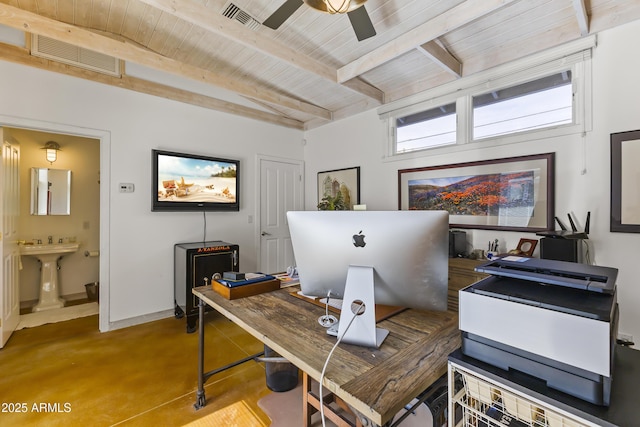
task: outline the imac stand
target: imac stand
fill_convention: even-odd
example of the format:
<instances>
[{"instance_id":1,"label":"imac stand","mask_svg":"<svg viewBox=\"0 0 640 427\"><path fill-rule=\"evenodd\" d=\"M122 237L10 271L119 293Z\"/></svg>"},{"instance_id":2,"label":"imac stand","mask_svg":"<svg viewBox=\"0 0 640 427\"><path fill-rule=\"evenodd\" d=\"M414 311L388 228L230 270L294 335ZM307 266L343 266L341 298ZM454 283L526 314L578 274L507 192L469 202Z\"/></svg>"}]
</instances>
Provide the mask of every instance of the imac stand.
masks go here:
<instances>
[{"instance_id":1,"label":"imac stand","mask_svg":"<svg viewBox=\"0 0 640 427\"><path fill-rule=\"evenodd\" d=\"M384 340L388 335L390 331L376 327L375 312L374 283L374 268L372 267L350 265L348 270L338 330L338 337L343 336L342 341L351 344L379 348ZM364 303L363 307L358 310L360 303Z\"/></svg>"}]
</instances>

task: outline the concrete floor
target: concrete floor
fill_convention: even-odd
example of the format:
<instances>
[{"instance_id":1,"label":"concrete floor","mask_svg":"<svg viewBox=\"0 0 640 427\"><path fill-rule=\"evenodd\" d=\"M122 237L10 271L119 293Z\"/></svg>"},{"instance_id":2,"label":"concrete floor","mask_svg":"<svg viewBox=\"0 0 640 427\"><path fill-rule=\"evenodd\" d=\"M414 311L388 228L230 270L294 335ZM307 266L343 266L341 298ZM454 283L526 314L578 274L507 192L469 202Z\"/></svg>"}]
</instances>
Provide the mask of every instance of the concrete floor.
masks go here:
<instances>
[{"instance_id":1,"label":"concrete floor","mask_svg":"<svg viewBox=\"0 0 640 427\"><path fill-rule=\"evenodd\" d=\"M206 385L207 406L197 411L193 407L197 385L197 334L185 333L185 320L171 318L105 333L98 332L98 315L16 331L0 354L0 426L180 426L188 424L214 426L269 426L270 420L258 406L257 401L270 392L265 385L264 365L253 362L246 363L211 377ZM211 370L262 350L263 344L217 313L213 312L206 316L205 370Z\"/></svg>"}]
</instances>

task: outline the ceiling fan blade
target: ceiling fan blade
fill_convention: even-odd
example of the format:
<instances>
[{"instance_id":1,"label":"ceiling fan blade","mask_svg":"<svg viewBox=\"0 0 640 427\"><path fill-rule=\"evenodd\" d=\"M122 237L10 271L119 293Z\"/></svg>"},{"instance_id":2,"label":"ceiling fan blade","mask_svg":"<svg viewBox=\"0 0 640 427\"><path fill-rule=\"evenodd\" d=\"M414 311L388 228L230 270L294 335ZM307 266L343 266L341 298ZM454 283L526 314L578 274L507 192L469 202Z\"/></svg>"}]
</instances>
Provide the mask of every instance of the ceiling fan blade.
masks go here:
<instances>
[{"instance_id":1,"label":"ceiling fan blade","mask_svg":"<svg viewBox=\"0 0 640 427\"><path fill-rule=\"evenodd\" d=\"M347 14L351 22L353 28L356 34L358 41L361 41L376 35L376 31L364 6L363 5Z\"/></svg>"},{"instance_id":2,"label":"ceiling fan blade","mask_svg":"<svg viewBox=\"0 0 640 427\"><path fill-rule=\"evenodd\" d=\"M303 0L286 0L276 11L263 22L263 26L264 25L272 29L277 29L303 4Z\"/></svg>"}]
</instances>

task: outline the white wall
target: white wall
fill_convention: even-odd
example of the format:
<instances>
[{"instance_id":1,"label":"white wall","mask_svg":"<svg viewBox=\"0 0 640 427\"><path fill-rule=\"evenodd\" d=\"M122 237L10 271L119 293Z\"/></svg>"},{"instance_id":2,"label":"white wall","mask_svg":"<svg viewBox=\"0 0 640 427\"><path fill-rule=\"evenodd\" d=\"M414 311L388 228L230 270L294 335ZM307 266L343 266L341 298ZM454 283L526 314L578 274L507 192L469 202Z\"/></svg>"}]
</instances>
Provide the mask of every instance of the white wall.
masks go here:
<instances>
[{"instance_id":1,"label":"white wall","mask_svg":"<svg viewBox=\"0 0 640 427\"><path fill-rule=\"evenodd\" d=\"M151 213L151 148L157 148L241 159L241 212L207 214L207 239L219 239L240 244L240 268L249 271L256 269L257 220L249 224L249 216L256 218L255 167L256 153L302 160L302 132L138 93L6 62L0 61L0 115L6 119L0 125L11 126L17 122L35 122L44 129L70 126L81 134L108 134L110 143L109 148L110 171L101 171L101 185L108 188L109 233L101 243L110 246L109 271L109 322L117 322L173 309L173 245L178 242L201 241L203 237L203 213ZM117 186L121 182L135 183L134 194L119 193Z\"/></svg>"},{"instance_id":2,"label":"white wall","mask_svg":"<svg viewBox=\"0 0 640 427\"><path fill-rule=\"evenodd\" d=\"M609 233L610 158L609 151L609 133L640 129L640 80L636 77L640 66L640 55L629 55L629 40L640 40L640 20L630 24L600 34L593 56L593 130L583 138L579 135L533 141L486 149L472 149L454 154L429 155L418 159L395 161L382 161L386 127L373 110L305 133L306 187L305 205L307 209L314 209L317 202L316 175L318 171L357 166L361 166L361 201L370 210L394 210L398 208L398 182L397 171L401 169L551 152L556 152L555 210L558 216L565 219L568 212L574 213L581 221L577 227L582 227L587 212L591 210L591 228L590 238L592 259L596 264L618 268L618 297L621 315L620 330L640 340L640 284L637 279L639 234ZM538 238L534 234L477 230L468 230L468 240L477 248L485 248L488 241L498 237L502 248L515 248L520 238ZM586 174L581 173L586 164Z\"/></svg>"}]
</instances>

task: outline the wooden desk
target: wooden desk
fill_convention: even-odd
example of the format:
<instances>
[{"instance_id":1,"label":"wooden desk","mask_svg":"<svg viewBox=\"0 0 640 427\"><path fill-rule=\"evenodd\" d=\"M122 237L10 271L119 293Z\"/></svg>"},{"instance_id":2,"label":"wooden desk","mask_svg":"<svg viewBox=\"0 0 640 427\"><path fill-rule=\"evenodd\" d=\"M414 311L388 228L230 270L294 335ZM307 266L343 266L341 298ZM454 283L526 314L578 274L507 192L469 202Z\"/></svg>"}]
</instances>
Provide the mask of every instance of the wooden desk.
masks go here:
<instances>
[{"instance_id":1,"label":"wooden desk","mask_svg":"<svg viewBox=\"0 0 640 427\"><path fill-rule=\"evenodd\" d=\"M377 425L382 425L392 419L394 415L415 397L447 372L447 356L461 345L457 312L428 312L413 310L407 310L379 323L379 327L390 330L390 334L379 350L345 344L341 344L334 352L325 375L324 386L362 415ZM315 380L319 381L323 365L336 339L326 334L326 330L316 320L324 313L323 309L288 294L299 288L291 287L268 293L235 300L227 300L217 294L209 287L197 287L192 290L201 302L199 365L200 377L196 408L205 404L203 383L209 375L205 374L202 366L204 337L203 316L205 304L209 305L252 335L279 353Z\"/></svg>"},{"instance_id":2,"label":"wooden desk","mask_svg":"<svg viewBox=\"0 0 640 427\"><path fill-rule=\"evenodd\" d=\"M474 268L488 261L485 259L478 260L465 258L449 258L449 265L448 270L449 274L448 287L448 309L453 311L458 312L459 300L459 290L476 282L486 277L486 274L476 272Z\"/></svg>"}]
</instances>

